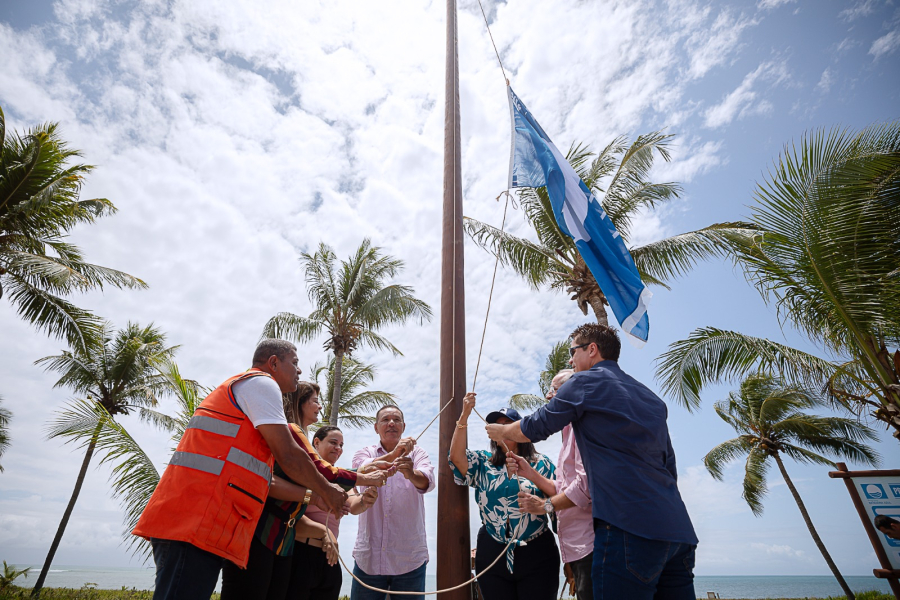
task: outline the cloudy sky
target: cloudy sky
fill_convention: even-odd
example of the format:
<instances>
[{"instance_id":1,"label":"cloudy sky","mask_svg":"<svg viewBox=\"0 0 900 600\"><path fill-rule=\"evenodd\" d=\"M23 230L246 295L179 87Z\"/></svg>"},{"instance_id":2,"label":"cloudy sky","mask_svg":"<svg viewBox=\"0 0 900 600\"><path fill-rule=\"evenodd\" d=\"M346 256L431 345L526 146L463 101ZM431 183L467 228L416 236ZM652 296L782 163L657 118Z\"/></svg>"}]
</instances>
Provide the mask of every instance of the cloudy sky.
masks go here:
<instances>
[{"instance_id":1,"label":"cloudy sky","mask_svg":"<svg viewBox=\"0 0 900 600\"><path fill-rule=\"evenodd\" d=\"M167 333L183 373L210 387L246 368L264 322L278 311L309 312L298 255L324 241L345 257L366 237L407 264L400 279L436 309L434 322L384 331L405 356L359 351L359 357L378 366L377 388L398 394L412 434L420 431L438 408L439 250L442 184L444 3L432 0L358 1L253 1L0 0L0 101L12 130L51 120L96 169L83 189L83 197L109 197L120 213L71 236L93 262L125 270L149 282L149 291L109 291L77 297L77 302L118 325L153 322ZM635 243L748 216L753 190L782 149L810 129L865 125L895 119L900 98L900 6L888 0L630 1L489 0L484 5L512 86L561 149L580 141L599 149L620 133L631 136L663 128L677 136L672 163L658 165L653 177L684 184L683 198L639 220ZM0 301L0 394L14 414L11 449L3 456L0 478L0 558L16 564L42 562L74 483L81 453L43 435L48 418L72 396L32 362L64 348L23 323L8 303ZM669 424L679 462L680 487L700 537L698 575L828 574L788 492L774 472L763 518L755 518L740 498L741 465L733 465L723 483L713 481L700 462L710 447L734 435L710 406L730 390L725 386L707 392L702 411L693 415L671 402ZM499 225L503 207L493 200L506 187L510 118L503 81L476 2L461 0L459 14L464 198L466 214ZM775 315L732 265L708 262L667 290L653 290L650 342L640 351L625 345L621 366L653 388L654 358L700 325L732 328L813 349L791 329L780 329ZM585 319L564 295L535 291L501 269L478 380L479 405L498 408L511 393L537 391L537 376L549 348ZM821 534L844 574L868 575L877 562L842 483L827 478L827 469L787 465ZM135 566L121 547L122 514L107 492L108 466L92 467L56 559L57 564ZM493 264L490 255L466 243L468 364L471 380ZM167 436L131 419L124 421L161 470L169 456ZM303 370L324 358L320 340L300 348ZM345 462L375 435L365 430L349 437ZM341 532L343 552L348 559L357 524L348 517ZM878 446L888 465L896 466L897 446L886 437ZM429 430L420 443L438 460L436 430ZM432 548L437 494L426 497ZM512 213L509 229L529 236L521 213ZM558 453L558 437L539 445L552 458ZM470 429L472 447L486 446L486 436Z\"/></svg>"}]
</instances>

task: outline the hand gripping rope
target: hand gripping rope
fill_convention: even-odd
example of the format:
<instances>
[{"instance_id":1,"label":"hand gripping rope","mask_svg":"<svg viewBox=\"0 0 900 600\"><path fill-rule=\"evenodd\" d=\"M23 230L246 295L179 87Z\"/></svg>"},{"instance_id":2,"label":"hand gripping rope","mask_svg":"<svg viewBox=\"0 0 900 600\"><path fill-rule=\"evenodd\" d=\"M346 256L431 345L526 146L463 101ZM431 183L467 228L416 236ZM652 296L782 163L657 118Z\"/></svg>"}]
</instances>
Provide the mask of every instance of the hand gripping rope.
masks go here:
<instances>
[{"instance_id":1,"label":"hand gripping rope","mask_svg":"<svg viewBox=\"0 0 900 600\"><path fill-rule=\"evenodd\" d=\"M483 570L468 580L453 587L432 591L398 591L381 589L367 584L359 579L347 565L338 551L338 559L346 572L357 582L364 587L370 590L391 595L436 595L457 590L469 585L495 566L498 561L502 558L513 544L517 542L522 546L526 543L518 540L518 526L501 553ZM471 390L474 391L480 365L488 320L500 257L499 252L495 254L495 262L476 367ZM505 83L509 86L509 81L507 77L489 26L481 1L478 0L487 30L499 64ZM507 213L511 198L509 188L498 196L496 200L505 194L506 198L500 231L501 237L504 232ZM452 396L414 440L418 441L447 407L453 402ZM325 533L328 538L329 543L336 545L336 541L332 535L328 526L333 511L327 511L325 525ZM517 484L517 491L522 490L518 472L513 476ZM473 407L474 412L483 422L487 423L483 416ZM505 443L500 441L507 453L509 450ZM524 519L520 518L519 525L523 523Z\"/></svg>"},{"instance_id":2,"label":"hand gripping rope","mask_svg":"<svg viewBox=\"0 0 900 600\"><path fill-rule=\"evenodd\" d=\"M513 535L499 555L483 570L468 580L453 587L432 591L400 591L380 589L361 581L348 566L338 551L338 559L345 570L354 580L367 589L377 592L393 595L434 595L454 591L469 585L495 566L498 561L505 556L510 547L517 542L521 545L525 545L525 542L519 542L518 531L514 531ZM495 263L483 330L472 388L474 390L480 364L488 320L499 261L498 253ZM451 397L423 430L414 440L418 441L447 407L455 400ZM332 535L328 526L333 512L326 512L325 533L330 543L336 545L336 541ZM508 190L500 195L506 194L506 200L501 228L501 235L504 231L507 212L511 196ZM521 491L521 485L517 471L514 477L517 484L517 491ZM473 408L476 415L486 423L485 419L477 410ZM509 450L505 443L501 441L504 449ZM524 520L520 518L519 525L523 524Z\"/></svg>"}]
</instances>

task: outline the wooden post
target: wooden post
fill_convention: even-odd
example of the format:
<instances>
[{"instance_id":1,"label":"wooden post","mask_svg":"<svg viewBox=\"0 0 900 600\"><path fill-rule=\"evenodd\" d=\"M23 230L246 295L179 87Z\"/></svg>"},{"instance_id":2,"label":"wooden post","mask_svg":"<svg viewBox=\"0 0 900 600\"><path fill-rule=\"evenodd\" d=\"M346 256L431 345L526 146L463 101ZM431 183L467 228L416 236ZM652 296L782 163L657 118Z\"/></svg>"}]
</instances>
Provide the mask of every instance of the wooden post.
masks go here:
<instances>
[{"instance_id":1,"label":"wooden post","mask_svg":"<svg viewBox=\"0 0 900 600\"><path fill-rule=\"evenodd\" d=\"M455 586L470 578L469 496L467 487L455 485L447 457L456 422L461 412L466 388L465 318L461 165L456 0L447 0L445 107L441 296L440 361L440 392L438 410L452 397L454 402L440 415L440 434L438 463L437 588L442 589ZM470 586L442 595L442 600L471 600Z\"/></svg>"},{"instance_id":2,"label":"wooden post","mask_svg":"<svg viewBox=\"0 0 900 600\"><path fill-rule=\"evenodd\" d=\"M900 600L900 582L898 578L899 573L891 569L891 564L878 537L879 533L872 525L852 480L852 476L863 477L873 477L882 475L893 476L900 476L900 471L896 470L878 471L863 471L849 472L845 463L839 462L834 464L839 471L828 472L829 477L843 479L866 532L872 545L876 555L883 569L873 569L873 573L876 577L887 579L890 587L896 599Z\"/></svg>"}]
</instances>

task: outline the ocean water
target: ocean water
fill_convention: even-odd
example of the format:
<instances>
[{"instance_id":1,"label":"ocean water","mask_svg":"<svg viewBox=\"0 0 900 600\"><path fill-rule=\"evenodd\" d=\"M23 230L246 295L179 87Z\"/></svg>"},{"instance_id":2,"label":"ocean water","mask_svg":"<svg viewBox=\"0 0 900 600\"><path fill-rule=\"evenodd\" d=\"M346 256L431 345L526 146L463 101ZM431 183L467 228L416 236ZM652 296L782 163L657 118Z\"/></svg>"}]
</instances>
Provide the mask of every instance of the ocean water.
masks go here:
<instances>
[{"instance_id":1,"label":"ocean water","mask_svg":"<svg viewBox=\"0 0 900 600\"><path fill-rule=\"evenodd\" d=\"M698 598L707 598L707 592L717 592L721 598L744 599L825 597L842 595L842 591L833 577L827 576L696 576L695 587ZM152 589L154 581L154 571L152 567L142 568L108 568L55 565L48 574L45 587L58 587L79 588L87 584L102 589L118 589L124 588ZM875 589L887 593L891 592L887 583L872 576L846 576L845 578L852 589L857 592ZM25 587L33 584L40 570L40 565L29 565L35 569L25 578L16 579L16 584ZM350 577L345 572L342 594L350 595ZM426 579L426 589L432 590L436 588L435 575L428 575Z\"/></svg>"}]
</instances>

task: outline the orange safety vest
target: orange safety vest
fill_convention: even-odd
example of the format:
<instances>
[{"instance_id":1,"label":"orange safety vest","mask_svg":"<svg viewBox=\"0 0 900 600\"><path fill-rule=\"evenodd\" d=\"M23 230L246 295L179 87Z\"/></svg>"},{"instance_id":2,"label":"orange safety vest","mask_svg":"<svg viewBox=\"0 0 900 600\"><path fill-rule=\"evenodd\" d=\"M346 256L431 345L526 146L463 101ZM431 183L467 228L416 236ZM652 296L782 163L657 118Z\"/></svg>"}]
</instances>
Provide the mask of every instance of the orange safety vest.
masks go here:
<instances>
[{"instance_id":1,"label":"orange safety vest","mask_svg":"<svg viewBox=\"0 0 900 600\"><path fill-rule=\"evenodd\" d=\"M229 560L242 568L247 564L251 540L267 496L274 462L272 453L266 442L240 408L234 398L232 387L237 381L268 374L254 368L247 372L228 379L205 398L196 410L157 486L132 533L140 537L182 541Z\"/></svg>"}]
</instances>

